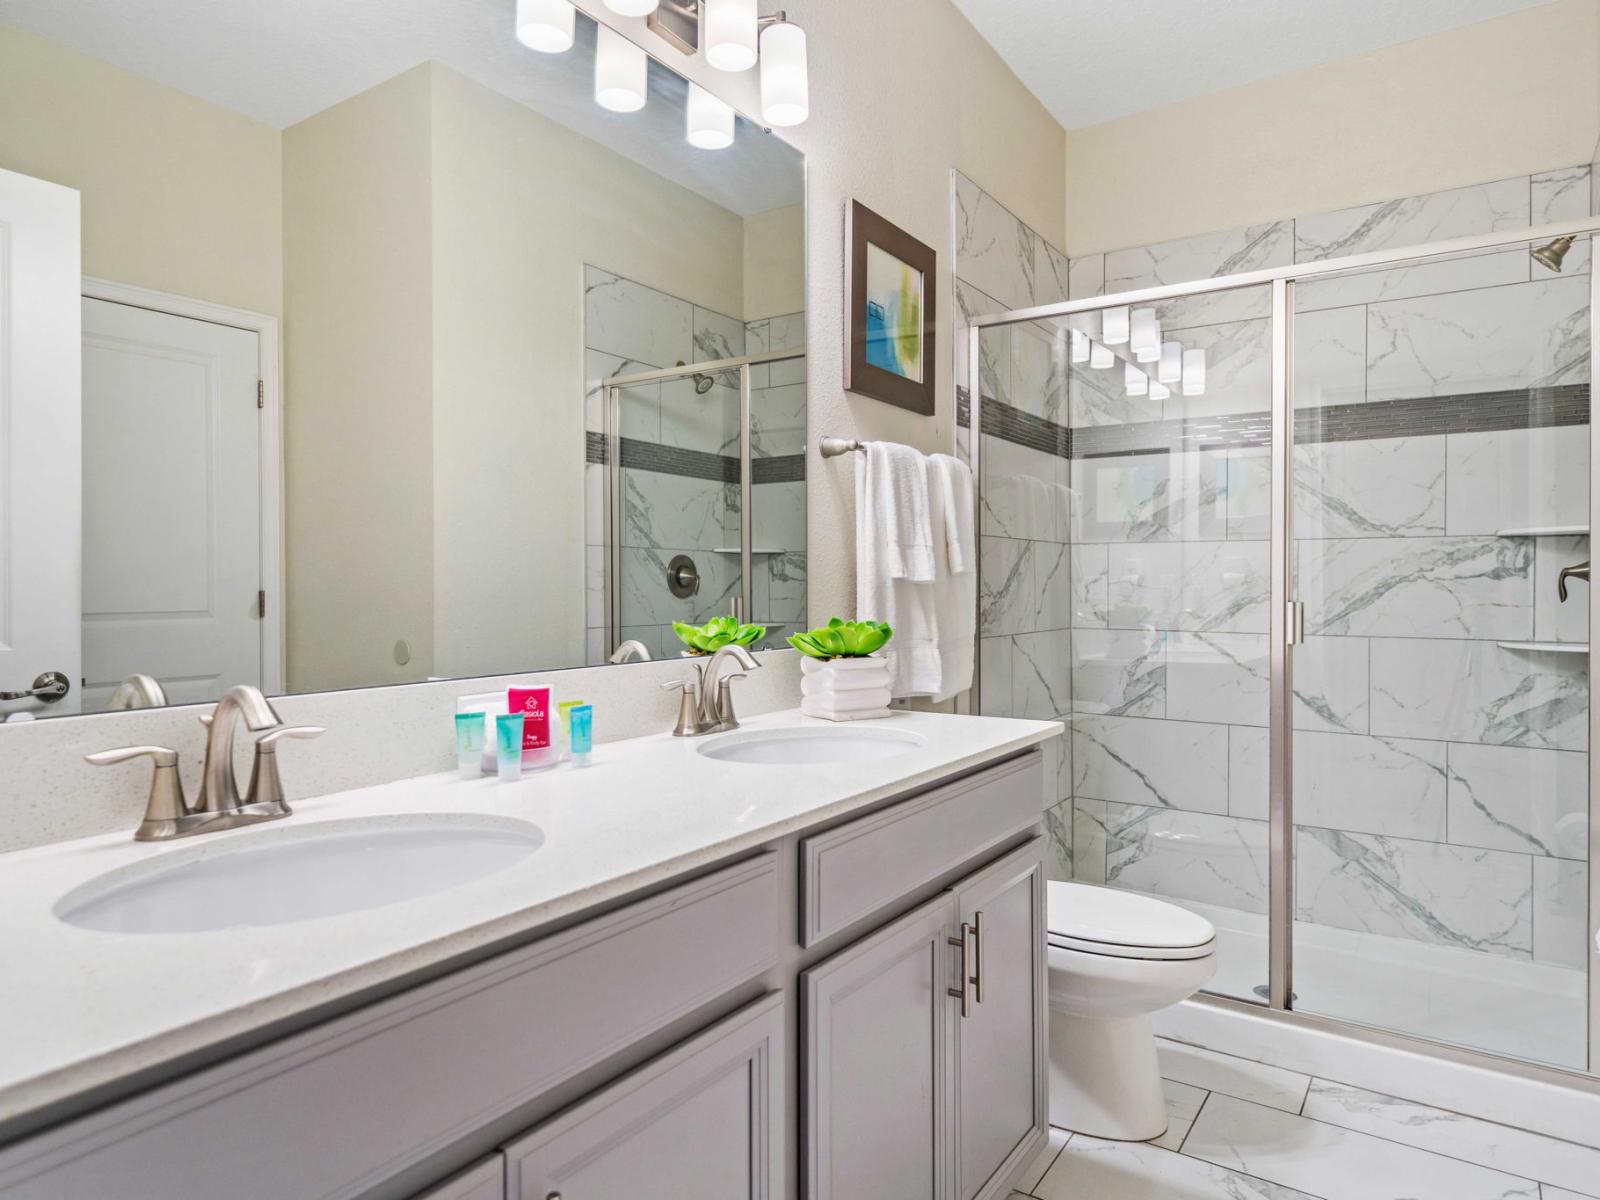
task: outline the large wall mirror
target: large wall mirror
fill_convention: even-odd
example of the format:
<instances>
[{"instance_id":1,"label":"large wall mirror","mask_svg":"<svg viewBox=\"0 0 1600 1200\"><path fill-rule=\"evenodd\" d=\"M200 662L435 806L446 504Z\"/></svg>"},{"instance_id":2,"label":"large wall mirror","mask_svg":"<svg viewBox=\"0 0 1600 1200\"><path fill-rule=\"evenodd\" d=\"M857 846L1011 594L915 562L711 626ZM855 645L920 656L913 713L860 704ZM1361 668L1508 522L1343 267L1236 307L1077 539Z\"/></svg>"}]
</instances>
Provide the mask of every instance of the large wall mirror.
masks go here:
<instances>
[{"instance_id":1,"label":"large wall mirror","mask_svg":"<svg viewBox=\"0 0 1600 1200\"><path fill-rule=\"evenodd\" d=\"M804 161L786 142L739 116L721 149L690 144L690 85L675 72L580 14L570 50L539 54L515 40L512 0L393 0L380 4L0 0L0 230L39 179L80 193L82 394L47 421L13 419L37 400L17 378L4 401L10 416L0 693L47 693L0 701L0 715L48 716L212 699L239 682L279 694L556 668L680 652L671 624L730 614L767 626L770 645L806 621ZM597 104L596 59L617 56L643 107L620 113ZM37 304L13 269L0 293L4 329ZM22 494L22 461L52 494Z\"/></svg>"}]
</instances>

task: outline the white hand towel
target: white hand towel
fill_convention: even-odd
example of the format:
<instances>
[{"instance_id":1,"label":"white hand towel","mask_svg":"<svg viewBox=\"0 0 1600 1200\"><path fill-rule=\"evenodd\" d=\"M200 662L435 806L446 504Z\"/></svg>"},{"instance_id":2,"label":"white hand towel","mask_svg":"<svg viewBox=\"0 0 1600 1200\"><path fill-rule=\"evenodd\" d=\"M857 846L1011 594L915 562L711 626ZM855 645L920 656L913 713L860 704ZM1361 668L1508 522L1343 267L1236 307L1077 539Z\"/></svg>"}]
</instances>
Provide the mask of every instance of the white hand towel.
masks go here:
<instances>
[{"instance_id":1,"label":"white hand towel","mask_svg":"<svg viewBox=\"0 0 1600 1200\"><path fill-rule=\"evenodd\" d=\"M891 693L896 697L932 694L939 682L939 667L932 593L934 550L925 458L911 448L868 442L857 457L856 484L857 619L885 622L895 630L892 639L881 653L889 668ZM914 570L922 576L920 582L907 573Z\"/></svg>"},{"instance_id":2,"label":"white hand towel","mask_svg":"<svg viewBox=\"0 0 1600 1200\"><path fill-rule=\"evenodd\" d=\"M972 686L977 612L975 557L977 545L974 528L974 498L972 473L966 464L948 455L934 455L929 458L930 495L937 520L935 539L938 574L932 592L939 667L938 681L930 693L937 702L947 699Z\"/></svg>"},{"instance_id":3,"label":"white hand towel","mask_svg":"<svg viewBox=\"0 0 1600 1200\"><path fill-rule=\"evenodd\" d=\"M881 551L881 563L889 578L925 582L934 579L932 535L929 511L927 460L921 453L907 446L885 442L866 442L857 459L858 480L865 476L865 488L858 482L858 502L864 490L871 501L863 515L858 504L858 533L864 516Z\"/></svg>"}]
</instances>

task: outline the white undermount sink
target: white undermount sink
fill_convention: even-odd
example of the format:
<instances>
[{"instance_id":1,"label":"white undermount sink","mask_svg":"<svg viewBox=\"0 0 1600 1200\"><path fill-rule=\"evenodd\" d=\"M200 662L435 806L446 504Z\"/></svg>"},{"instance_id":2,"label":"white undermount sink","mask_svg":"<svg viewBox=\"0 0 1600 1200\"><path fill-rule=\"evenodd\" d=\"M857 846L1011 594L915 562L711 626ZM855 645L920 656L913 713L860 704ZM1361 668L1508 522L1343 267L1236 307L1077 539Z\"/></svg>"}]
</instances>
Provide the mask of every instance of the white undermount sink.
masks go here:
<instances>
[{"instance_id":1,"label":"white undermount sink","mask_svg":"<svg viewBox=\"0 0 1600 1200\"><path fill-rule=\"evenodd\" d=\"M762 731L740 731L710 739L697 747L698 753L714 760L762 765L795 766L873 762L897 757L926 745L926 738L908 731L866 727L823 728L805 727Z\"/></svg>"},{"instance_id":2,"label":"white undermount sink","mask_svg":"<svg viewBox=\"0 0 1600 1200\"><path fill-rule=\"evenodd\" d=\"M136 933L198 932L276 925L360 911L449 890L509 868L533 854L545 841L541 829L528 822L502 817L421 814L328 821L297 826L291 822L242 835L202 835L181 849L105 873L71 891L54 906L57 917L71 925L101 931Z\"/></svg>"}]
</instances>

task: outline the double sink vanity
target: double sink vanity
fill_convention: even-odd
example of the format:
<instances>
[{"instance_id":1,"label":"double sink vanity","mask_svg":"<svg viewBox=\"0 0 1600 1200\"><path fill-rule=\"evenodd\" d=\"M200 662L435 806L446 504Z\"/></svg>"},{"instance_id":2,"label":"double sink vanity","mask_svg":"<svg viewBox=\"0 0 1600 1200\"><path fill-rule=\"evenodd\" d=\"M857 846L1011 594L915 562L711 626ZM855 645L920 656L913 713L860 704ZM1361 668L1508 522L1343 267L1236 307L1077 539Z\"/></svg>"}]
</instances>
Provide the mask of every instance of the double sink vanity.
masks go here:
<instances>
[{"instance_id":1,"label":"double sink vanity","mask_svg":"<svg viewBox=\"0 0 1600 1200\"><path fill-rule=\"evenodd\" d=\"M5 972L0 981L0 1198L444 1198L779 1197L1002 1197L1046 1137L1042 743L1060 730L1052 723L903 712L866 726L833 726L784 711L709 738L642 737L600 745L590 769L555 768L511 784L434 775L295 802L292 818L155 846L115 833L13 853L0 876Z\"/></svg>"}]
</instances>

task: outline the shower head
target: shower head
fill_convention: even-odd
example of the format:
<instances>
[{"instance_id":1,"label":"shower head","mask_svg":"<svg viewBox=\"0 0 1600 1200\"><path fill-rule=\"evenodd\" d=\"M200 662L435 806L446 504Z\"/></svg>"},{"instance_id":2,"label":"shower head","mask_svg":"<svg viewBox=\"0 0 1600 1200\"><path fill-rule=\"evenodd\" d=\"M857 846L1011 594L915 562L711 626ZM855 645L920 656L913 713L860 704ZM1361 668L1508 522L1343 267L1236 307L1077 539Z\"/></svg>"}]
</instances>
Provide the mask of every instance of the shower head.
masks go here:
<instances>
[{"instance_id":1,"label":"shower head","mask_svg":"<svg viewBox=\"0 0 1600 1200\"><path fill-rule=\"evenodd\" d=\"M710 391L714 384L713 378L709 375L702 373L696 373L691 376L696 395L704 395ZM682 367L688 365L680 360L675 366Z\"/></svg>"},{"instance_id":2,"label":"shower head","mask_svg":"<svg viewBox=\"0 0 1600 1200\"><path fill-rule=\"evenodd\" d=\"M1575 243L1575 237L1571 235L1555 238L1550 242L1531 251L1531 257L1543 266L1554 272L1561 272L1565 257Z\"/></svg>"}]
</instances>

